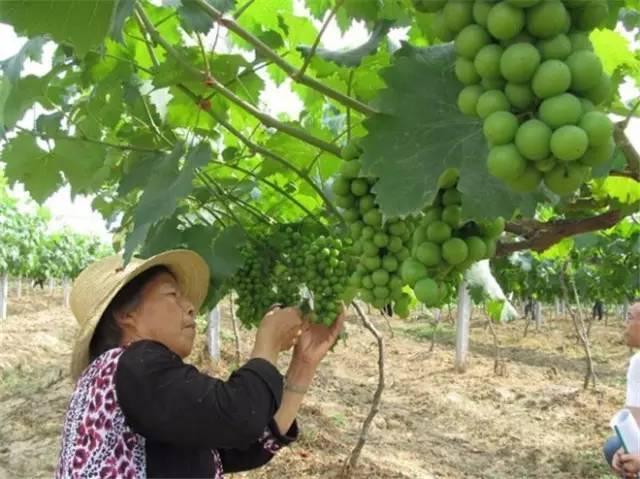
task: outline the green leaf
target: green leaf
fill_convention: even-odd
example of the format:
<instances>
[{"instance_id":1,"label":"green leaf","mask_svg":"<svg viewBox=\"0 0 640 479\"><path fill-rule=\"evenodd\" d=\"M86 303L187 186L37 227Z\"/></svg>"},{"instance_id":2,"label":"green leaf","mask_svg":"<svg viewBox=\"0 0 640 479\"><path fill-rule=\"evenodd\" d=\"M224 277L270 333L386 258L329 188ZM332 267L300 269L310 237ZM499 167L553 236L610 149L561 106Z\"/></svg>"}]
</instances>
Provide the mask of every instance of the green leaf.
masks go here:
<instances>
[{"instance_id":1,"label":"green leaf","mask_svg":"<svg viewBox=\"0 0 640 479\"><path fill-rule=\"evenodd\" d=\"M162 252L183 247L183 231L179 228L181 224L177 216L173 215L165 220L161 220L150 229L141 253L142 257L149 257Z\"/></svg>"},{"instance_id":2,"label":"green leaf","mask_svg":"<svg viewBox=\"0 0 640 479\"><path fill-rule=\"evenodd\" d=\"M187 197L193 188L192 182L197 169L206 165L211 157L212 153L208 143L201 143L189 152L181 169L178 168L180 158L183 156L184 150L182 143L178 143L172 152L166 155L157 154L153 172L138 203L134 212L134 230L127 238L125 245L125 255L128 260L136 249L145 239L151 226L161 219L173 214L179 201Z\"/></svg>"},{"instance_id":3,"label":"green leaf","mask_svg":"<svg viewBox=\"0 0 640 479\"><path fill-rule=\"evenodd\" d=\"M332 6L332 0L306 0L305 5L310 11L315 18L319 20L323 20L326 13Z\"/></svg>"},{"instance_id":4,"label":"green leaf","mask_svg":"<svg viewBox=\"0 0 640 479\"><path fill-rule=\"evenodd\" d=\"M49 35L55 42L72 45L80 57L101 43L109 31L113 14L117 4L117 0L57 0L53 2L40 2L36 3L25 1L1 0L0 5L0 21L10 24L18 34L30 37L41 35Z\"/></svg>"},{"instance_id":5,"label":"green leaf","mask_svg":"<svg viewBox=\"0 0 640 479\"><path fill-rule=\"evenodd\" d=\"M492 321L497 322L501 321L502 314L505 304L505 300L499 299L490 299L486 304L487 312Z\"/></svg>"},{"instance_id":6,"label":"green leaf","mask_svg":"<svg viewBox=\"0 0 640 479\"><path fill-rule=\"evenodd\" d=\"M0 160L5 163L5 174L12 185L18 182L22 183L35 201L42 203L62 185L62 180L55 156L43 150L38 146L34 137L27 133L21 133L7 143L1 153Z\"/></svg>"},{"instance_id":7,"label":"green leaf","mask_svg":"<svg viewBox=\"0 0 640 479\"><path fill-rule=\"evenodd\" d=\"M591 232L589 233L585 233L578 235L574 236L575 248L579 250L592 248L598 244L600 237L596 234Z\"/></svg>"},{"instance_id":8,"label":"green leaf","mask_svg":"<svg viewBox=\"0 0 640 479\"><path fill-rule=\"evenodd\" d=\"M640 70L640 62L634 55L628 40L619 33L613 31L608 29L595 30L591 33L590 38L594 46L595 51L602 61L604 69L610 76L618 67L625 66L634 71Z\"/></svg>"},{"instance_id":9,"label":"green leaf","mask_svg":"<svg viewBox=\"0 0 640 479\"><path fill-rule=\"evenodd\" d=\"M419 50L406 48L397 55L393 66L381 73L388 87L382 92L378 103L381 113L365 121L368 133L362 142L364 153L362 159L365 172L380 178L375 188L378 202L386 216L401 216L417 212L435 199L439 175L448 168L455 167L460 169L459 189L463 194L463 215L471 217L487 218L499 216L511 217L518 208L532 215L535 202L534 196L513 193L490 175L486 167L487 146L482 134L480 121L463 115L458 109L456 99L461 88L452 71L455 55L451 44Z\"/></svg>"},{"instance_id":10,"label":"green leaf","mask_svg":"<svg viewBox=\"0 0 640 479\"><path fill-rule=\"evenodd\" d=\"M38 36L30 39L25 43L17 54L5 60L0 62L0 67L10 82L15 83L18 79L22 71L25 60L29 59L38 62L41 60L43 46L46 41L47 40L43 37Z\"/></svg>"},{"instance_id":11,"label":"green leaf","mask_svg":"<svg viewBox=\"0 0 640 479\"><path fill-rule=\"evenodd\" d=\"M239 20L239 24L248 26L252 29L259 26L266 30L280 30L279 16L293 13L293 9L292 0L261 0L255 2L247 8Z\"/></svg>"},{"instance_id":12,"label":"green leaf","mask_svg":"<svg viewBox=\"0 0 640 479\"><path fill-rule=\"evenodd\" d=\"M63 113L59 112L57 112L50 114L40 114L36 120L36 130L42 133L47 136L51 137L55 136L61 132L62 120L64 117Z\"/></svg>"},{"instance_id":13,"label":"green leaf","mask_svg":"<svg viewBox=\"0 0 640 479\"><path fill-rule=\"evenodd\" d=\"M212 20L196 2L192 0L181 0L181 6L177 9L180 16L180 22L185 31L191 33L196 32L206 34L212 28L213 24ZM235 0L207 0L207 2L221 12L227 12L235 7Z\"/></svg>"},{"instance_id":14,"label":"green leaf","mask_svg":"<svg viewBox=\"0 0 640 479\"><path fill-rule=\"evenodd\" d=\"M325 60L330 61L342 66L353 67L360 65L364 58L374 53L378 48L379 44L386 36L390 29L392 22L386 20L377 23L374 27L370 37L366 42L359 46L345 51L334 51L320 47L315 50L315 55ZM298 46L297 49L304 57L308 57L312 51L312 47L308 46Z\"/></svg>"},{"instance_id":15,"label":"green leaf","mask_svg":"<svg viewBox=\"0 0 640 479\"><path fill-rule=\"evenodd\" d=\"M57 158L57 162L71 187L72 194L85 193L92 191L98 187L101 182L95 180L100 178L101 169L104 164L104 160L106 156L106 147L102 145L70 139L56 139L54 153Z\"/></svg>"},{"instance_id":16,"label":"green leaf","mask_svg":"<svg viewBox=\"0 0 640 479\"><path fill-rule=\"evenodd\" d=\"M611 176L601 180L594 180L592 190L595 198L613 198L621 203L630 204L640 201L640 183L631 178L615 176Z\"/></svg>"},{"instance_id":17,"label":"green leaf","mask_svg":"<svg viewBox=\"0 0 640 479\"><path fill-rule=\"evenodd\" d=\"M235 274L242 265L244 260L240 252L241 247L249 240L243 228L238 225L231 225L223 230L216 238L209 260L213 276L219 279L225 279Z\"/></svg>"},{"instance_id":18,"label":"green leaf","mask_svg":"<svg viewBox=\"0 0 640 479\"><path fill-rule=\"evenodd\" d=\"M0 136L4 136L7 124L5 110L7 101L9 97L11 90L11 85L8 79L4 77L0 77Z\"/></svg>"},{"instance_id":19,"label":"green leaf","mask_svg":"<svg viewBox=\"0 0 640 479\"><path fill-rule=\"evenodd\" d=\"M543 259L552 259L556 260L566 258L569 256L574 247L574 238L564 238L559 242L549 248L539 255Z\"/></svg>"},{"instance_id":20,"label":"green leaf","mask_svg":"<svg viewBox=\"0 0 640 479\"><path fill-rule=\"evenodd\" d=\"M110 28L109 35L117 41L120 42L124 42L123 33L123 28L126 21L133 13L135 5L135 0L118 0L114 11L112 23Z\"/></svg>"},{"instance_id":21,"label":"green leaf","mask_svg":"<svg viewBox=\"0 0 640 479\"><path fill-rule=\"evenodd\" d=\"M31 75L18 79L11 89L11 93L6 100L4 107L4 124L5 128L9 129L13 128L16 124L33 105L35 103L41 100L44 102L44 92L47 82L47 78Z\"/></svg>"}]
</instances>

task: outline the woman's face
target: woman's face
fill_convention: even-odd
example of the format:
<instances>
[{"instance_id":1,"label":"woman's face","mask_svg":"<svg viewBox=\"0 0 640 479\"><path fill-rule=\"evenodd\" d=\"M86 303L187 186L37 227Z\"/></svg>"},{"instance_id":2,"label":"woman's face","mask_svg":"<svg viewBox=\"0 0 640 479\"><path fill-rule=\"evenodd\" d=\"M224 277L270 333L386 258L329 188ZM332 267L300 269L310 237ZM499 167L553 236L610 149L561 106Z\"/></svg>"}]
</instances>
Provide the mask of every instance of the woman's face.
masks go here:
<instances>
[{"instance_id":1,"label":"woman's face","mask_svg":"<svg viewBox=\"0 0 640 479\"><path fill-rule=\"evenodd\" d=\"M195 309L193 304L182 292L174 277L168 273L160 273L147 282L141 291L141 301L134 310L126 314L121 323L125 333L124 338L126 344L128 336L133 336L137 339L149 339L158 341L183 358L190 354L196 333L195 320Z\"/></svg>"}]
</instances>

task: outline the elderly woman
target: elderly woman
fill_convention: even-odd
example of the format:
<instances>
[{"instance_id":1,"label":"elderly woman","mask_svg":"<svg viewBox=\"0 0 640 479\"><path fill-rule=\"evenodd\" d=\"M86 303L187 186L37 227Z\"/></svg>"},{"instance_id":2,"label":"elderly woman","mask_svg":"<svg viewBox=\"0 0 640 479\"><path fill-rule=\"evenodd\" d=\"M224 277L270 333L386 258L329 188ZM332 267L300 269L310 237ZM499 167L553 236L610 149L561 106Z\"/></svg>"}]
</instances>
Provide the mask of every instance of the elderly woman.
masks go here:
<instances>
[{"instance_id":1,"label":"elderly woman","mask_svg":"<svg viewBox=\"0 0 640 479\"><path fill-rule=\"evenodd\" d=\"M184 363L192 348L195 335L195 316L207 293L209 271L202 257L188 250L174 250L144 260L134 259L124 267L120 256L108 257L89 266L75 281L71 296L71 308L80 326L73 351L71 370L77 380L65 420L57 478L223 478L223 473L247 470L266 464L279 449L297 439L298 429L295 418L319 363L336 340L344 319L340 317L331 328L305 324L295 308L274 308L266 314L257 331L251 358L225 381L211 377ZM285 380L276 367L279 353L294 347Z\"/></svg>"}]
</instances>

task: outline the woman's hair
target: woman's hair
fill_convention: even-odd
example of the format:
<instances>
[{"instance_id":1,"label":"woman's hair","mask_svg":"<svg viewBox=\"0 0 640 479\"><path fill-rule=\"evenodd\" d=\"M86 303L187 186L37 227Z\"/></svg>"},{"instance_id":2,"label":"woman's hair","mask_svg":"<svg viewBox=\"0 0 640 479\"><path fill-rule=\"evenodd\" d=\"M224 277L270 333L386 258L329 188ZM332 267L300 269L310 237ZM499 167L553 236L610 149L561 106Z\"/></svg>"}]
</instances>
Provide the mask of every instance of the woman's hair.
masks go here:
<instances>
[{"instance_id":1,"label":"woman's hair","mask_svg":"<svg viewBox=\"0 0 640 479\"><path fill-rule=\"evenodd\" d=\"M91 340L89 348L90 362L108 350L119 346L122 336L122 331L116 321L116 315L120 313L126 313L131 311L138 307L141 301L143 287L158 275L164 273L173 274L166 266L158 265L147 270L134 278L125 285L121 289L112 300L100 319Z\"/></svg>"}]
</instances>

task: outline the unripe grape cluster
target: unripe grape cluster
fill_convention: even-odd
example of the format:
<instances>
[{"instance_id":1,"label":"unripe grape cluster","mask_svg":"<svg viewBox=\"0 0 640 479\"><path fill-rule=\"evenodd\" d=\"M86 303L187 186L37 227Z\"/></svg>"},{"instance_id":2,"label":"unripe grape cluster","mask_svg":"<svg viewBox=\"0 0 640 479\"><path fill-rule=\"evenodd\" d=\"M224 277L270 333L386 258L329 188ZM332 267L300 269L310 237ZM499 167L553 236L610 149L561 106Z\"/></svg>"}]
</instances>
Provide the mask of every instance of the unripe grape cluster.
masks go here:
<instances>
[{"instance_id":1,"label":"unripe grape cluster","mask_svg":"<svg viewBox=\"0 0 640 479\"><path fill-rule=\"evenodd\" d=\"M531 192L537 189L541 181L555 194L562 196L572 193L591 177L591 168L605 164L611 158L614 148L612 123L605 113L597 110L610 96L611 82L589 39L589 33L604 22L608 15L608 0L414 0L417 9L435 13L433 24L436 35L443 41L454 41L456 54L455 75L465 86L458 96L458 107L463 113L481 118L483 122L483 132L490 146L487 164L489 172L517 192Z\"/></svg>"},{"instance_id":2,"label":"unripe grape cluster","mask_svg":"<svg viewBox=\"0 0 640 479\"><path fill-rule=\"evenodd\" d=\"M335 180L332 186L336 205L343 209L343 216L349 228L350 236L354 243L350 251L357 260L355 268L349 279L349 285L360 297L364 301L380 309L392 303L394 312L401 316L408 316L411 297L403 290L404 284L400 275L400 267L403 261L410 256L410 243L413 226L411 219L385 219L376 202L372 189L377 179L366 177L361 172L360 151L356 142L351 142L343 151L343 162L340 174Z\"/></svg>"},{"instance_id":3,"label":"unripe grape cluster","mask_svg":"<svg viewBox=\"0 0 640 479\"><path fill-rule=\"evenodd\" d=\"M303 235L294 232L284 244L288 268L292 277L296 279L298 284L303 284L312 295L314 308L313 313L314 321L329 326L334 322L341 310L346 291L350 268L350 259L346 254L345 244L340 238L327 236Z\"/></svg>"},{"instance_id":4,"label":"unripe grape cluster","mask_svg":"<svg viewBox=\"0 0 640 479\"><path fill-rule=\"evenodd\" d=\"M350 270L349 260L342 240L309 230L298 231L302 228L285 225L275 231L254 235L255 241L246 244L241 251L244 260L243 265L230 280L230 287L238 293L237 315L246 326L257 325L269 308L275 304L290 306L302 305L304 298L311 296L313 311L304 311L313 322L331 325L340 313L347 286L348 274Z\"/></svg>"},{"instance_id":5,"label":"unripe grape cluster","mask_svg":"<svg viewBox=\"0 0 640 479\"><path fill-rule=\"evenodd\" d=\"M411 257L404 261L401 271L403 280L413 288L416 298L426 305L432 307L441 305L451 291L451 286L458 282L460 274L472 264L483 259L491 258L495 253L497 239L504 230L504 222L502 218L483 224L470 221L464 222L462 217L461 202L461 195L456 186L459 174L453 170L449 170L441 176L439 183L441 188L432 206L426 209L413 234Z\"/></svg>"}]
</instances>

